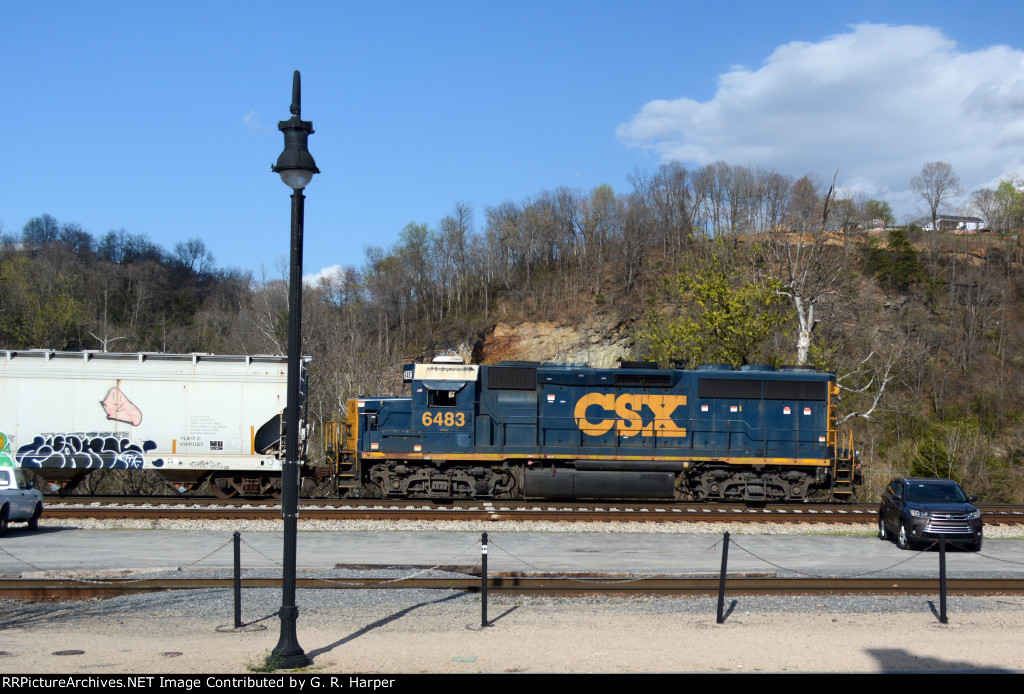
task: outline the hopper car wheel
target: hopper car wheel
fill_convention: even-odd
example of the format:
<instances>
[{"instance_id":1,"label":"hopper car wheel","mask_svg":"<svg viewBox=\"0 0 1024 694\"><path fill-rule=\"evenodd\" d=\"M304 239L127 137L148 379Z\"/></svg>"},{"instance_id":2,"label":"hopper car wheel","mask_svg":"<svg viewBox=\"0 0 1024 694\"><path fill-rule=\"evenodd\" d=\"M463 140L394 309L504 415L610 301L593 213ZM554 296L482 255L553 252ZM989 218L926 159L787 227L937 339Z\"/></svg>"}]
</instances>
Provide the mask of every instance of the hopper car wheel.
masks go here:
<instances>
[{"instance_id":1,"label":"hopper car wheel","mask_svg":"<svg viewBox=\"0 0 1024 694\"><path fill-rule=\"evenodd\" d=\"M226 489L221 487L218 483L217 477L210 480L209 488L214 496L223 499L228 499L237 496L238 492L234 486L230 486Z\"/></svg>"},{"instance_id":2,"label":"hopper car wheel","mask_svg":"<svg viewBox=\"0 0 1024 694\"><path fill-rule=\"evenodd\" d=\"M5 506L0 512L0 537L6 536L8 530L9 524L8 507Z\"/></svg>"}]
</instances>

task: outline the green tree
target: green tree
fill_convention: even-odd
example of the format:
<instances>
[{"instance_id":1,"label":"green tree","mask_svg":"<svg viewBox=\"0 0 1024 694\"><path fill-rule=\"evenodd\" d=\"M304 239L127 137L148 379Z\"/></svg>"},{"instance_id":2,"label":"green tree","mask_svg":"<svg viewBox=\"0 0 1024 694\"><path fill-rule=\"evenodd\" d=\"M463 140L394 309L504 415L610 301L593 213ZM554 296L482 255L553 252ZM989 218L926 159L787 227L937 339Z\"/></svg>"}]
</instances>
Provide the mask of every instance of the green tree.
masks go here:
<instances>
[{"instance_id":1,"label":"green tree","mask_svg":"<svg viewBox=\"0 0 1024 694\"><path fill-rule=\"evenodd\" d=\"M881 220L885 227L891 226L894 223L895 219L891 205L887 201L877 200L867 200L863 206L863 215L873 224L875 220Z\"/></svg>"},{"instance_id":2,"label":"green tree","mask_svg":"<svg viewBox=\"0 0 1024 694\"><path fill-rule=\"evenodd\" d=\"M642 357L665 365L679 360L690 365L712 362L740 365L760 358L766 342L792 319L780 282L771 278L759 281L744 280L735 273L727 273L716 258L701 267L684 267L664 284L664 298L678 310L678 314L671 318L659 304L652 303L638 335Z\"/></svg>"},{"instance_id":3,"label":"green tree","mask_svg":"<svg viewBox=\"0 0 1024 694\"><path fill-rule=\"evenodd\" d=\"M80 297L82 293L81 277L69 271L60 271L51 274L23 254L3 259L0 265L0 342L4 347L18 349L35 348L67 349L74 346L78 329L88 316Z\"/></svg>"},{"instance_id":4,"label":"green tree","mask_svg":"<svg viewBox=\"0 0 1024 694\"><path fill-rule=\"evenodd\" d=\"M1024 196L1010 180L1003 180L998 185L994 195L996 207L1000 212L1000 224L999 231L1004 231L1013 228L1018 228L1024 219Z\"/></svg>"},{"instance_id":5,"label":"green tree","mask_svg":"<svg viewBox=\"0 0 1024 694\"><path fill-rule=\"evenodd\" d=\"M918 254L908 239L907 232L904 228L892 228L888 233L889 237L887 247L883 249L876 239L871 239L863 248L866 271L875 275L879 282L904 292L912 284L920 280L922 265Z\"/></svg>"}]
</instances>

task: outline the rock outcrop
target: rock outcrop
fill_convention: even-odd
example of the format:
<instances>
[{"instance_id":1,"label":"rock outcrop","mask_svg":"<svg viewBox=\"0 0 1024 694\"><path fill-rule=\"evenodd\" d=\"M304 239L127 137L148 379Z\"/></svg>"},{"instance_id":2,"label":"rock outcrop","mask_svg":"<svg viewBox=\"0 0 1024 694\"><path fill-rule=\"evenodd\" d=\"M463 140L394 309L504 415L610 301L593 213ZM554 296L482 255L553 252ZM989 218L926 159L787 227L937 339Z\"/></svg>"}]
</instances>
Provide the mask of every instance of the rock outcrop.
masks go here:
<instances>
[{"instance_id":1,"label":"rock outcrop","mask_svg":"<svg viewBox=\"0 0 1024 694\"><path fill-rule=\"evenodd\" d=\"M473 351L473 363L494 363L506 360L517 360L547 362L583 363L596 367L617 367L620 359L627 358L632 344L626 325L603 316L593 316L591 320L571 325L549 322L527 322L515 325L499 322L479 339Z\"/></svg>"}]
</instances>

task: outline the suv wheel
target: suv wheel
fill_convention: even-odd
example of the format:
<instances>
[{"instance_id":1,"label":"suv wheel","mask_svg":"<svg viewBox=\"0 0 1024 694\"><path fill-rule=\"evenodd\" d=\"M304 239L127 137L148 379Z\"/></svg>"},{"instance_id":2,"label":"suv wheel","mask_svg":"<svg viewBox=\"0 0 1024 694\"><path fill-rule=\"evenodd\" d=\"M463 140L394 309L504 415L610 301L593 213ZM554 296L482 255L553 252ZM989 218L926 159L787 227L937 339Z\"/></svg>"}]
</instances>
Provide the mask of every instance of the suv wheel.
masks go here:
<instances>
[{"instance_id":1,"label":"suv wheel","mask_svg":"<svg viewBox=\"0 0 1024 694\"><path fill-rule=\"evenodd\" d=\"M886 541L890 540L888 532L885 525L884 518L882 515L879 515L878 522L878 536L880 540Z\"/></svg>"},{"instance_id":2,"label":"suv wheel","mask_svg":"<svg viewBox=\"0 0 1024 694\"><path fill-rule=\"evenodd\" d=\"M7 506L4 506L0 511L0 537L6 536L8 530L9 524L9 510Z\"/></svg>"},{"instance_id":3,"label":"suv wheel","mask_svg":"<svg viewBox=\"0 0 1024 694\"><path fill-rule=\"evenodd\" d=\"M912 545L908 535L906 523L901 523L899 529L896 539L897 546L901 549L910 549Z\"/></svg>"}]
</instances>

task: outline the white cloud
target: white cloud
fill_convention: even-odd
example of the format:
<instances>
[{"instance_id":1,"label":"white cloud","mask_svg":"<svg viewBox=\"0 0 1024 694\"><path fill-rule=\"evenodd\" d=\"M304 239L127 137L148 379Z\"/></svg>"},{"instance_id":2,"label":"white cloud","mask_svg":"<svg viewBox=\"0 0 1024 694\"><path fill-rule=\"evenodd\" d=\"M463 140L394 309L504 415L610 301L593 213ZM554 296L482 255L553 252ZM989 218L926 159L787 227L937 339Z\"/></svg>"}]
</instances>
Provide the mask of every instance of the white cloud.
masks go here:
<instances>
[{"instance_id":1,"label":"white cloud","mask_svg":"<svg viewBox=\"0 0 1024 694\"><path fill-rule=\"evenodd\" d=\"M332 279L330 280L338 279L346 269L342 266L337 264L321 269L318 273L306 274L303 277L303 285L311 287L317 287L323 280Z\"/></svg>"},{"instance_id":2,"label":"white cloud","mask_svg":"<svg viewBox=\"0 0 1024 694\"><path fill-rule=\"evenodd\" d=\"M250 110L243 118L243 122L250 128L258 131L263 129L259 113L254 110Z\"/></svg>"},{"instance_id":3,"label":"white cloud","mask_svg":"<svg viewBox=\"0 0 1024 694\"><path fill-rule=\"evenodd\" d=\"M734 164L765 166L795 176L810 172L829 179L838 166L841 185L890 200L895 207L913 206L908 183L927 161L944 161L952 164L967 192L1021 168L1021 146L1024 142L1024 52L1000 45L966 53L935 27L862 24L816 43L794 42L778 47L758 70L737 68L720 76L716 95L705 103L686 98L650 101L617 134L627 146L649 149L664 159L700 164L721 160Z\"/></svg>"}]
</instances>

